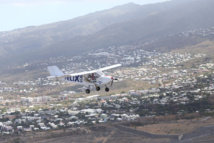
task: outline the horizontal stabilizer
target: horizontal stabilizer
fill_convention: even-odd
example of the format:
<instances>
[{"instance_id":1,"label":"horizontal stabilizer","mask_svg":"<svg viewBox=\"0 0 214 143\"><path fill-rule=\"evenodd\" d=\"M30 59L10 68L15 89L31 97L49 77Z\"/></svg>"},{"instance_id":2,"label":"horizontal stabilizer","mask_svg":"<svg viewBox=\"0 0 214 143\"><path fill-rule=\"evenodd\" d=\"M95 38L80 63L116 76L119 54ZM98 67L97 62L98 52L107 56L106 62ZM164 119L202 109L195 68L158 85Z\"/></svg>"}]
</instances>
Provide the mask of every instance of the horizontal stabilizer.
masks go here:
<instances>
[{"instance_id":1,"label":"horizontal stabilizer","mask_svg":"<svg viewBox=\"0 0 214 143\"><path fill-rule=\"evenodd\" d=\"M62 76L64 75L62 71L56 66L49 66L48 68L48 72L49 72L51 76L57 77Z\"/></svg>"}]
</instances>

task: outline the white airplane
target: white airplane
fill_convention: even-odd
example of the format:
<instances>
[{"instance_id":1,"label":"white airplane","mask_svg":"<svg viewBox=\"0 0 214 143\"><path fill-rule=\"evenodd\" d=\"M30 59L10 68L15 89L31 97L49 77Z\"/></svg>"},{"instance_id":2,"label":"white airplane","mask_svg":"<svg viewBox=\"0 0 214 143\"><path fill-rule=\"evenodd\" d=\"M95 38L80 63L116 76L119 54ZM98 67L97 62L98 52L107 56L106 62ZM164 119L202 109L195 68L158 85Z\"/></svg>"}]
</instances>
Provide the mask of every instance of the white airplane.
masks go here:
<instances>
[{"instance_id":1,"label":"white airplane","mask_svg":"<svg viewBox=\"0 0 214 143\"><path fill-rule=\"evenodd\" d=\"M116 64L118 65L114 65L110 66L95 70L85 72L70 74L65 74L56 66L50 66L49 65L48 70L51 76L47 77L50 79L53 79L61 81L65 81L71 83L75 83L83 85L87 87L88 88L84 91L88 94L90 93L90 88L91 86L95 86L97 91L101 90L100 89L100 85L105 85L106 88L105 89L106 92L109 92L109 88L107 86L109 83L112 87L114 79L115 80L119 80L118 79L111 76L109 76L105 75L102 71L107 70L114 68L119 67L122 65L120 64Z\"/></svg>"}]
</instances>

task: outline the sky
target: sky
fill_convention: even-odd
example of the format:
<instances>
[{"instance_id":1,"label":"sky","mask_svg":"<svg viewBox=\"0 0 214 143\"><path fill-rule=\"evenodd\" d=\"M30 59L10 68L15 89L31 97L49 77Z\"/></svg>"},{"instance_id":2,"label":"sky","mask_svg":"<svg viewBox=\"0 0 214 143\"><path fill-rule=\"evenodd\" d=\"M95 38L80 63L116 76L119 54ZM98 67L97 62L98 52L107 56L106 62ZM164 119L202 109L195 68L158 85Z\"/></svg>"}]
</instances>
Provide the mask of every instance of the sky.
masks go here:
<instances>
[{"instance_id":1,"label":"sky","mask_svg":"<svg viewBox=\"0 0 214 143\"><path fill-rule=\"evenodd\" d=\"M168 0L0 0L0 32L3 31L7 31L25 27L30 26L35 26L57 22L71 19L91 13L104 10L109 9L116 6L121 5L132 2L138 4L142 5L146 4L162 2L166 1Z\"/></svg>"}]
</instances>

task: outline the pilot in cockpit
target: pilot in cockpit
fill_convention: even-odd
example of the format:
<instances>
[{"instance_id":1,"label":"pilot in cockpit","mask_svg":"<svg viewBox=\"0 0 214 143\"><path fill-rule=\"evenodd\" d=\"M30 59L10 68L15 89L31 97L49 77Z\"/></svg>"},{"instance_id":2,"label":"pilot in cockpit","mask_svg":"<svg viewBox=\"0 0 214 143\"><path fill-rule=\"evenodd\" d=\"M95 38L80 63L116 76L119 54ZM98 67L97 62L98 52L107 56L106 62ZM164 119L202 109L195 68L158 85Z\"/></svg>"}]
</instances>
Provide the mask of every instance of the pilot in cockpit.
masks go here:
<instances>
[{"instance_id":1,"label":"pilot in cockpit","mask_svg":"<svg viewBox=\"0 0 214 143\"><path fill-rule=\"evenodd\" d=\"M96 82L96 77L94 73L88 75L88 80L91 82Z\"/></svg>"},{"instance_id":2,"label":"pilot in cockpit","mask_svg":"<svg viewBox=\"0 0 214 143\"><path fill-rule=\"evenodd\" d=\"M92 73L91 78L92 82L96 82L96 77L94 73Z\"/></svg>"}]
</instances>

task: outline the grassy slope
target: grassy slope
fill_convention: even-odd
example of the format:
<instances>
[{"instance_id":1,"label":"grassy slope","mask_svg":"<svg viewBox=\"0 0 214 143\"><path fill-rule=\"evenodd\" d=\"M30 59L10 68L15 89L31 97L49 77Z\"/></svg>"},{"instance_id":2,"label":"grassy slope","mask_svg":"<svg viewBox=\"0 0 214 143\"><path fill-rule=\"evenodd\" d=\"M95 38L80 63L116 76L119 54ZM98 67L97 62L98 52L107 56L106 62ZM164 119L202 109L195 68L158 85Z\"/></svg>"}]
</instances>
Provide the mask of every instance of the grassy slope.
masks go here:
<instances>
[{"instance_id":1,"label":"grassy slope","mask_svg":"<svg viewBox=\"0 0 214 143\"><path fill-rule=\"evenodd\" d=\"M213 56L214 50L214 41L207 40L205 41L204 41L196 45L190 46L185 47L181 49L174 50L174 52L184 53L188 53L197 54L202 53L206 54L210 57L214 58L214 54Z\"/></svg>"},{"instance_id":2,"label":"grassy slope","mask_svg":"<svg viewBox=\"0 0 214 143\"><path fill-rule=\"evenodd\" d=\"M186 68L188 68L194 66L192 65L197 65L206 63L214 61L214 41L207 40L205 41L204 41L196 45L191 46L187 46L181 49L177 49L172 51L173 52L183 53L200 54L200 53L202 54L206 54L206 56L202 58L195 59L188 62L181 64Z\"/></svg>"}]
</instances>

